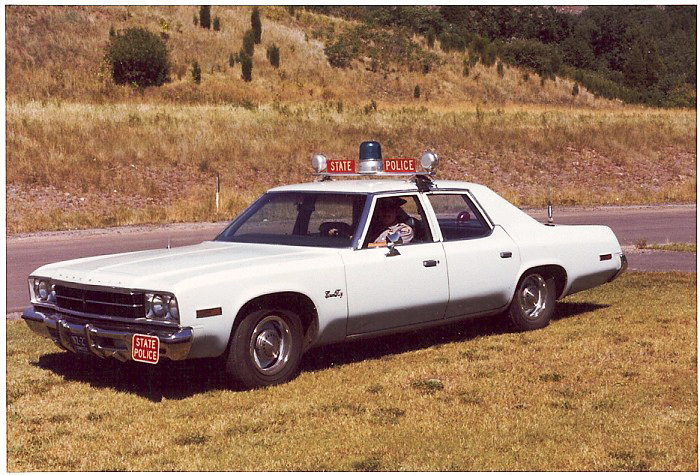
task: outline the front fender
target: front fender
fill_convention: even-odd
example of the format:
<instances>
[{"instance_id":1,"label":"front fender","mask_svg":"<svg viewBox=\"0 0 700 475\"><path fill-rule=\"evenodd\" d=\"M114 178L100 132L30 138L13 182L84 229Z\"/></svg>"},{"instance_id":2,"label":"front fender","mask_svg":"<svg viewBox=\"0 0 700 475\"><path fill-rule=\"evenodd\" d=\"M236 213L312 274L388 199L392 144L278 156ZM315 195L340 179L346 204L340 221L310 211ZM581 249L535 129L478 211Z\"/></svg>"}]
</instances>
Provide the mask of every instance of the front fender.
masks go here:
<instances>
[{"instance_id":1,"label":"front fender","mask_svg":"<svg viewBox=\"0 0 700 475\"><path fill-rule=\"evenodd\" d=\"M318 331L314 340L310 342L312 346L320 342L338 341L345 337L345 325L348 313L344 270L342 260L335 254L277 267L271 266L256 268L252 275L241 275L231 276L224 273L208 276L207 281L211 284L202 284L179 290L177 294L183 319L194 329L194 342L189 356L195 358L219 356L225 352L237 317L246 304L260 297L281 293L296 293L308 297L315 306L318 319Z\"/></svg>"}]
</instances>

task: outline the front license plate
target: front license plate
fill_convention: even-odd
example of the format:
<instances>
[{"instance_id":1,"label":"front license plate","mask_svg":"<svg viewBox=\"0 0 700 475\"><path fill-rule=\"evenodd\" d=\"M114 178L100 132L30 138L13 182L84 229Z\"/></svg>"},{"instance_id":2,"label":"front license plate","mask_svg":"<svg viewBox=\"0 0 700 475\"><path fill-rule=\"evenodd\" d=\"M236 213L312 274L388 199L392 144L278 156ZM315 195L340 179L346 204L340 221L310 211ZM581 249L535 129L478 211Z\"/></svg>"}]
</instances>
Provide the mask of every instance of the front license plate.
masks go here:
<instances>
[{"instance_id":1,"label":"front license plate","mask_svg":"<svg viewBox=\"0 0 700 475\"><path fill-rule=\"evenodd\" d=\"M85 336L75 335L71 335L71 341L76 352L83 353L90 353L88 346L87 340Z\"/></svg>"},{"instance_id":2,"label":"front license plate","mask_svg":"<svg viewBox=\"0 0 700 475\"><path fill-rule=\"evenodd\" d=\"M155 336L136 334L134 334L132 338L132 360L152 364L157 364L159 360L159 338Z\"/></svg>"}]
</instances>

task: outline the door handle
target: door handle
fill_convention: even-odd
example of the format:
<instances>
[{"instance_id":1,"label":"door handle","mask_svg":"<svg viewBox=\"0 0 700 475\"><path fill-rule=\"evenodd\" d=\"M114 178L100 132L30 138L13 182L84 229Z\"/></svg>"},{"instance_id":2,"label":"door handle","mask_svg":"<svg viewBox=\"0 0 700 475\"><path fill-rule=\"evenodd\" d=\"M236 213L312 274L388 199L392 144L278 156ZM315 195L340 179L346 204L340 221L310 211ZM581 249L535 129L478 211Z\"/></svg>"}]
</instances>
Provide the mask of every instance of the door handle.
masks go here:
<instances>
[{"instance_id":1,"label":"door handle","mask_svg":"<svg viewBox=\"0 0 700 475\"><path fill-rule=\"evenodd\" d=\"M426 267L433 267L437 266L438 263L439 265L439 261L435 260L427 260L423 261L423 266Z\"/></svg>"},{"instance_id":2,"label":"door handle","mask_svg":"<svg viewBox=\"0 0 700 475\"><path fill-rule=\"evenodd\" d=\"M512 252L510 251L505 251L500 253L500 257L505 259L506 258L511 258L512 256Z\"/></svg>"}]
</instances>

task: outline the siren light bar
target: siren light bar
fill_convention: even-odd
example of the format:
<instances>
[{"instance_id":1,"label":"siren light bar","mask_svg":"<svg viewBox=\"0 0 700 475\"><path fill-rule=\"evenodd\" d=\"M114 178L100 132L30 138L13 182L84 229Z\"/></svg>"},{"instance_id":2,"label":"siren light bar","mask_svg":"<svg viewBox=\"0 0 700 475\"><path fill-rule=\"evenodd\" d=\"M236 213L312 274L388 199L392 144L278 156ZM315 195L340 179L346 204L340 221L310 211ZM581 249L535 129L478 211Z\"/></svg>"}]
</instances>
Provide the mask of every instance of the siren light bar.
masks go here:
<instances>
[{"instance_id":1,"label":"siren light bar","mask_svg":"<svg viewBox=\"0 0 700 475\"><path fill-rule=\"evenodd\" d=\"M333 176L434 176L440 160L435 153L427 152L422 155L419 160L422 173L417 170L416 160L412 158L390 158L382 159L381 146L379 142L373 141L365 141L360 144L359 165L352 159L338 159L330 160L321 154L312 155L312 166L314 170L314 176L328 177Z\"/></svg>"}]
</instances>

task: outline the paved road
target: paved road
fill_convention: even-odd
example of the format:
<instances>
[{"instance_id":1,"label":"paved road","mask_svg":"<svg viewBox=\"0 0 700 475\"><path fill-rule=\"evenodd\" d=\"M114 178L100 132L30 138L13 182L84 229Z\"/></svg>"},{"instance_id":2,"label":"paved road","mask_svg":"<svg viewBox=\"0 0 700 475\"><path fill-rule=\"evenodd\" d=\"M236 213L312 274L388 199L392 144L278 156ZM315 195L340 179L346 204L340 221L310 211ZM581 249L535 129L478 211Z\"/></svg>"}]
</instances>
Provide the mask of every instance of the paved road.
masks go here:
<instances>
[{"instance_id":1,"label":"paved road","mask_svg":"<svg viewBox=\"0 0 700 475\"><path fill-rule=\"evenodd\" d=\"M131 227L112 230L54 233L41 233L34 235L9 237L7 243L6 294L7 298L6 313L21 311L27 304L27 277L30 272L46 263L73 258L129 251L180 246L196 243L213 238L223 229L226 223L203 223L157 227ZM629 258L630 270L651 271L677 270L696 272L696 254L635 250L634 245L643 238L649 243L696 242L696 205L683 206L635 207L618 207L587 209L554 209L554 221L558 224L602 224L610 226L616 234ZM546 221L546 210L528 210L529 214L542 222Z\"/></svg>"}]
</instances>

